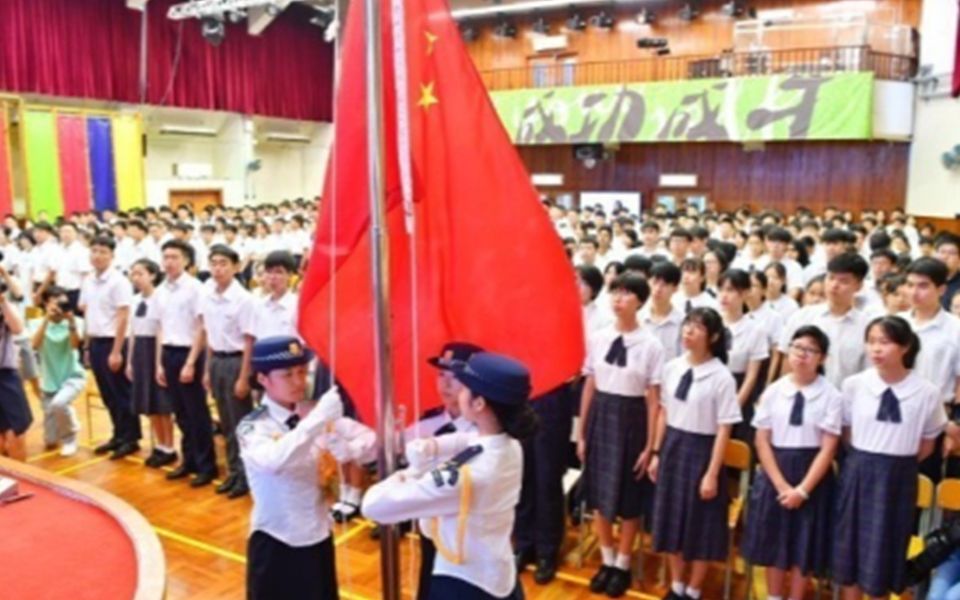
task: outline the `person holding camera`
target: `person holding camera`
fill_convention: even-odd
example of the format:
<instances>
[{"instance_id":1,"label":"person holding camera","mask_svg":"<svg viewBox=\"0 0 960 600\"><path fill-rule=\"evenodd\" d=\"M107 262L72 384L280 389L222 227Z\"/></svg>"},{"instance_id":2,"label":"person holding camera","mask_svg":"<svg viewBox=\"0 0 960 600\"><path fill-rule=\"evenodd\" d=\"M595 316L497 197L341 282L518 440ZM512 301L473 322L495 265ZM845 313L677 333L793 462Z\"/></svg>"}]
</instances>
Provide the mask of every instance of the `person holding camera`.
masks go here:
<instances>
[{"instance_id":1,"label":"person holding camera","mask_svg":"<svg viewBox=\"0 0 960 600\"><path fill-rule=\"evenodd\" d=\"M32 416L18 370L18 350L15 339L24 331L24 324L17 307L8 297L6 291L0 291L0 455L7 456L16 460L26 460L25 434L32 422ZM3 285L6 286L8 279L4 270Z\"/></svg>"},{"instance_id":2,"label":"person holding camera","mask_svg":"<svg viewBox=\"0 0 960 600\"><path fill-rule=\"evenodd\" d=\"M80 361L79 349L82 341L82 320L73 312L67 291L57 286L46 287L40 297L45 314L32 333L31 344L34 350L39 353L41 376L41 401L44 417L43 421L45 446L48 450L60 445L60 455L66 457L75 455L77 451L77 434L80 428L76 413L72 405L86 387L86 373Z\"/></svg>"}]
</instances>

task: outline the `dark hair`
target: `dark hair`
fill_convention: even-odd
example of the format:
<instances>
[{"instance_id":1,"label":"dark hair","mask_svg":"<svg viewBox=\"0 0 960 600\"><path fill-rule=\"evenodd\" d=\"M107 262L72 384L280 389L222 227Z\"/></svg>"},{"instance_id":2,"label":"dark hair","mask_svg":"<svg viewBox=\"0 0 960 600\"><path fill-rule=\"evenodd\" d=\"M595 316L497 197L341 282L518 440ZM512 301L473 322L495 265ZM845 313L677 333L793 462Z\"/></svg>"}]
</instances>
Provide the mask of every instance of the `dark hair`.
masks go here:
<instances>
[{"instance_id":1,"label":"dark hair","mask_svg":"<svg viewBox=\"0 0 960 600\"><path fill-rule=\"evenodd\" d=\"M598 268L592 265L580 265L575 268L579 277L591 290L591 300L595 300L599 294L603 287L604 281L603 275Z\"/></svg>"},{"instance_id":2,"label":"dark hair","mask_svg":"<svg viewBox=\"0 0 960 600\"><path fill-rule=\"evenodd\" d=\"M581 239L580 244L588 244L592 245L595 249L599 249L599 244L596 238L592 236L586 236Z\"/></svg>"},{"instance_id":3,"label":"dark hair","mask_svg":"<svg viewBox=\"0 0 960 600\"><path fill-rule=\"evenodd\" d=\"M603 270L604 274L608 273L612 268L615 272L617 276L623 273L625 269L623 263L616 261L611 261L606 264Z\"/></svg>"},{"instance_id":4,"label":"dark hair","mask_svg":"<svg viewBox=\"0 0 960 600\"><path fill-rule=\"evenodd\" d=\"M894 267L897 263L897 254L887 247L873 251L870 256L871 261L876 258L886 258Z\"/></svg>"},{"instance_id":5,"label":"dark hair","mask_svg":"<svg viewBox=\"0 0 960 600\"><path fill-rule=\"evenodd\" d=\"M51 298L55 298L61 296L67 296L67 291L63 288L56 285L52 285L45 288L41 294L40 299L42 304L46 304Z\"/></svg>"},{"instance_id":6,"label":"dark hair","mask_svg":"<svg viewBox=\"0 0 960 600\"><path fill-rule=\"evenodd\" d=\"M654 220L645 220L641 225L641 231L653 230L659 233L661 229L659 223Z\"/></svg>"},{"instance_id":7,"label":"dark hair","mask_svg":"<svg viewBox=\"0 0 960 600\"><path fill-rule=\"evenodd\" d=\"M763 271L759 270L754 270L749 273L752 280L756 280L765 291L767 287L768 283L768 279Z\"/></svg>"},{"instance_id":8,"label":"dark hair","mask_svg":"<svg viewBox=\"0 0 960 600\"><path fill-rule=\"evenodd\" d=\"M798 328L792 336L791 341L806 337L812 339L816 344L824 357L828 354L830 343L828 336L818 327L813 325L806 325ZM817 374L824 375L824 370L822 362L817 369Z\"/></svg>"},{"instance_id":9,"label":"dark hair","mask_svg":"<svg viewBox=\"0 0 960 600\"><path fill-rule=\"evenodd\" d=\"M236 251L224 244L215 244L210 248L209 257L211 260L216 256L220 256L225 258L235 265L240 262L240 258Z\"/></svg>"},{"instance_id":10,"label":"dark hair","mask_svg":"<svg viewBox=\"0 0 960 600\"><path fill-rule=\"evenodd\" d=\"M792 236L788 230L780 227L772 227L766 234L766 240L777 242L790 243L792 240Z\"/></svg>"},{"instance_id":11,"label":"dark hair","mask_svg":"<svg viewBox=\"0 0 960 600\"><path fill-rule=\"evenodd\" d=\"M746 271L739 269L729 269L722 274L718 279L717 288L722 289L726 283L740 292L748 292L751 286L750 276Z\"/></svg>"},{"instance_id":12,"label":"dark hair","mask_svg":"<svg viewBox=\"0 0 960 600\"><path fill-rule=\"evenodd\" d=\"M116 243L114 239L110 237L102 235L97 235L99 236L94 237L90 244L91 248L98 246L100 247L107 248L112 252L115 251Z\"/></svg>"},{"instance_id":13,"label":"dark hair","mask_svg":"<svg viewBox=\"0 0 960 600\"><path fill-rule=\"evenodd\" d=\"M625 271L636 271L641 273L645 276L649 276L651 270L652 264L651 260L644 256L636 254L631 254L624 259L623 264Z\"/></svg>"},{"instance_id":14,"label":"dark hair","mask_svg":"<svg viewBox=\"0 0 960 600\"><path fill-rule=\"evenodd\" d=\"M726 363L728 358L728 350L730 342L730 333L724 325L721 317L717 311L708 307L698 307L691 310L686 316L683 323L697 323L703 326L707 331L708 349L713 356Z\"/></svg>"},{"instance_id":15,"label":"dark hair","mask_svg":"<svg viewBox=\"0 0 960 600\"><path fill-rule=\"evenodd\" d=\"M162 253L168 249L175 249L180 251L183 256L187 261L187 265L188 267L193 265L195 260L195 252L192 246L187 242L177 239L170 239L162 245L161 249Z\"/></svg>"},{"instance_id":16,"label":"dark hair","mask_svg":"<svg viewBox=\"0 0 960 600\"><path fill-rule=\"evenodd\" d=\"M703 280L700 287L702 292L706 287L706 281L705 266L702 260L698 258L688 258L683 260L680 266L681 272L698 272Z\"/></svg>"},{"instance_id":17,"label":"dark hair","mask_svg":"<svg viewBox=\"0 0 960 600\"><path fill-rule=\"evenodd\" d=\"M716 248L711 248L704 254L704 258L708 252L709 253L714 255L718 262L720 267L720 274L724 273L728 269L730 261L729 262L728 258L725 253Z\"/></svg>"},{"instance_id":18,"label":"dark hair","mask_svg":"<svg viewBox=\"0 0 960 600\"><path fill-rule=\"evenodd\" d=\"M891 294L896 292L901 287L906 284L906 276L894 273L888 273L881 278L878 287L882 294Z\"/></svg>"},{"instance_id":19,"label":"dark hair","mask_svg":"<svg viewBox=\"0 0 960 600\"><path fill-rule=\"evenodd\" d=\"M697 225L690 228L689 232L692 237L696 239L702 240L706 240L710 237L710 233L708 229L702 226Z\"/></svg>"},{"instance_id":20,"label":"dark hair","mask_svg":"<svg viewBox=\"0 0 960 600\"><path fill-rule=\"evenodd\" d=\"M682 274L679 268L671 262L663 260L653 265L650 270L650 279L659 279L669 285L677 286L680 282Z\"/></svg>"},{"instance_id":21,"label":"dark hair","mask_svg":"<svg viewBox=\"0 0 960 600\"><path fill-rule=\"evenodd\" d=\"M865 342L869 337L870 331L876 326L881 327L885 336L898 345L907 349L903 357L903 366L908 369L913 369L920 349L920 340L907 321L900 317L888 315L876 318L870 322L865 331Z\"/></svg>"},{"instance_id":22,"label":"dark hair","mask_svg":"<svg viewBox=\"0 0 960 600\"><path fill-rule=\"evenodd\" d=\"M277 267L284 268L289 273L295 273L297 268L296 262L292 254L285 250L276 250L269 253L263 262L265 270L268 270Z\"/></svg>"},{"instance_id":23,"label":"dark hair","mask_svg":"<svg viewBox=\"0 0 960 600\"><path fill-rule=\"evenodd\" d=\"M681 228L675 228L670 232L669 239L678 238L684 238L687 242L691 242L693 238L690 232L685 229Z\"/></svg>"},{"instance_id":24,"label":"dark hair","mask_svg":"<svg viewBox=\"0 0 960 600\"><path fill-rule=\"evenodd\" d=\"M644 277L630 273L625 273L617 276L609 286L609 291L612 292L622 290L634 294L643 305L650 296L650 290L649 285Z\"/></svg>"},{"instance_id":25,"label":"dark hair","mask_svg":"<svg viewBox=\"0 0 960 600\"><path fill-rule=\"evenodd\" d=\"M838 243L847 244L853 242L853 235L851 232L837 228L831 228L822 233L821 240L824 244L833 243Z\"/></svg>"},{"instance_id":26,"label":"dark hair","mask_svg":"<svg viewBox=\"0 0 960 600\"><path fill-rule=\"evenodd\" d=\"M783 264L778 261L775 261L768 264L764 269L764 271L772 269L776 272L778 276L783 282L781 293L785 293L788 291L787 276L786 269Z\"/></svg>"},{"instance_id":27,"label":"dark hair","mask_svg":"<svg viewBox=\"0 0 960 600\"><path fill-rule=\"evenodd\" d=\"M851 274L861 282L865 279L869 270L869 266L862 256L854 252L845 252L838 255L829 261L827 265L827 272L834 274Z\"/></svg>"},{"instance_id":28,"label":"dark hair","mask_svg":"<svg viewBox=\"0 0 960 600\"><path fill-rule=\"evenodd\" d=\"M132 264L131 268L135 266L140 266L146 270L152 277L152 282L155 287L163 281L164 276L158 264L152 260L147 258L142 258L137 260Z\"/></svg>"},{"instance_id":29,"label":"dark hair","mask_svg":"<svg viewBox=\"0 0 960 600\"><path fill-rule=\"evenodd\" d=\"M879 230L873 232L868 239L868 243L871 250L875 251L889 248L892 242L892 236L885 231Z\"/></svg>"},{"instance_id":30,"label":"dark hair","mask_svg":"<svg viewBox=\"0 0 960 600\"><path fill-rule=\"evenodd\" d=\"M800 266L804 267L808 266L810 262L809 258L808 243L812 246L816 244L810 237L805 237L792 242L792 246L797 254L797 262Z\"/></svg>"},{"instance_id":31,"label":"dark hair","mask_svg":"<svg viewBox=\"0 0 960 600\"><path fill-rule=\"evenodd\" d=\"M910 263L906 270L906 274L912 274L927 277L938 287L945 285L948 277L948 270L945 264L941 260L930 257L921 257Z\"/></svg>"},{"instance_id":32,"label":"dark hair","mask_svg":"<svg viewBox=\"0 0 960 600\"><path fill-rule=\"evenodd\" d=\"M528 401L520 404L507 404L488 401L486 403L493 413L506 434L515 439L521 441L531 438L539 428L539 418Z\"/></svg>"}]
</instances>

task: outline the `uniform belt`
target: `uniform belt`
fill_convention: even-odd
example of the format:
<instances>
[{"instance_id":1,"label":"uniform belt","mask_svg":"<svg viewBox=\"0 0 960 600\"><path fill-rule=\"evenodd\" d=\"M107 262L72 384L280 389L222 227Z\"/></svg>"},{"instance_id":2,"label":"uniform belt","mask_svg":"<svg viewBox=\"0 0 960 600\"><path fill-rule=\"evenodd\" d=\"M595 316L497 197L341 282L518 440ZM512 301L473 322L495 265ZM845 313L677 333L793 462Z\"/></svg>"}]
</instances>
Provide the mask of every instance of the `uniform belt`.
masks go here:
<instances>
[{"instance_id":1,"label":"uniform belt","mask_svg":"<svg viewBox=\"0 0 960 600\"><path fill-rule=\"evenodd\" d=\"M218 358L225 358L238 357L242 356L243 352L241 351L213 351L211 356Z\"/></svg>"}]
</instances>

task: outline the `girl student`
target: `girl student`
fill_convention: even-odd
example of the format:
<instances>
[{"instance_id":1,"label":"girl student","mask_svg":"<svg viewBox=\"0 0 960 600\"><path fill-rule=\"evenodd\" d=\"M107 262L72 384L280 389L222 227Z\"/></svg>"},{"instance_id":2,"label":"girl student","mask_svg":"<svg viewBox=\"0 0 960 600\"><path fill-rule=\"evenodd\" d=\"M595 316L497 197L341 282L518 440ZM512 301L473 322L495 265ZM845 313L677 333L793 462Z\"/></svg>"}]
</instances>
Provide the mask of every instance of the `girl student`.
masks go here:
<instances>
[{"instance_id":1,"label":"girl student","mask_svg":"<svg viewBox=\"0 0 960 600\"><path fill-rule=\"evenodd\" d=\"M756 429L755 445L762 469L754 481L749 500L748 515L741 552L753 564L766 567L768 600L803 600L809 575L823 576L830 566L835 480L831 465L837 450L842 424L842 399L839 391L823 377L824 359L829 349L829 338L815 325L802 326L794 333L786 359L790 365L790 373L769 386L761 396L753 422ZM789 595L785 595L787 573L791 575Z\"/></svg>"},{"instance_id":2,"label":"girl student","mask_svg":"<svg viewBox=\"0 0 960 600\"><path fill-rule=\"evenodd\" d=\"M146 258L134 261L130 271L130 277L138 293L133 300L129 328L126 376L132 383L132 397L136 413L148 415L153 433L154 448L144 464L149 467L159 468L176 462L177 456L174 445L172 413L173 408L166 395L160 393L160 388L155 384L156 358L156 335L159 325L159 318L154 296L155 288L163 278L158 263Z\"/></svg>"},{"instance_id":3,"label":"girl student","mask_svg":"<svg viewBox=\"0 0 960 600\"><path fill-rule=\"evenodd\" d=\"M724 453L734 425L742 421L734 377L726 367L728 334L718 313L710 308L696 308L686 316L682 330L682 343L686 353L667 363L664 369L661 387L661 404L648 474L656 484L653 521L653 550L668 554L671 583L667 600L700 599L709 561L724 561L727 556L729 531L727 527L728 493L725 478L721 477Z\"/></svg>"},{"instance_id":4,"label":"girl student","mask_svg":"<svg viewBox=\"0 0 960 600\"><path fill-rule=\"evenodd\" d=\"M918 478L918 463L933 451L936 439L945 428L946 416L938 389L913 371L921 343L904 318L884 315L871 321L866 330L866 350L873 366L844 380L842 387L844 439L849 441L849 451L842 466L836 505L833 553L833 577L842 586L844 600L859 600L864 593L872 598L884 598L903 587L908 543L914 528Z\"/></svg>"},{"instance_id":5,"label":"girl student","mask_svg":"<svg viewBox=\"0 0 960 600\"><path fill-rule=\"evenodd\" d=\"M659 385L665 350L659 340L639 325L637 313L649 297L650 290L645 278L627 273L617 278L610 286L611 304L617 321L594 336L590 343L586 367L586 377L581 403L578 455L583 464L587 508L592 510L603 561L590 583L592 593L605 593L610 597L620 597L629 589L631 582L631 555L641 516L647 514L652 498L652 489L646 475L651 453L652 435L660 400ZM622 519L619 543L615 546L613 523L618 516Z\"/></svg>"},{"instance_id":6,"label":"girl student","mask_svg":"<svg viewBox=\"0 0 960 600\"><path fill-rule=\"evenodd\" d=\"M762 270L767 280L766 295L767 293L767 304L782 316L784 322L795 312L800 308L797 301L787 293L787 273L785 268L782 263L776 262L771 262Z\"/></svg>"}]
</instances>

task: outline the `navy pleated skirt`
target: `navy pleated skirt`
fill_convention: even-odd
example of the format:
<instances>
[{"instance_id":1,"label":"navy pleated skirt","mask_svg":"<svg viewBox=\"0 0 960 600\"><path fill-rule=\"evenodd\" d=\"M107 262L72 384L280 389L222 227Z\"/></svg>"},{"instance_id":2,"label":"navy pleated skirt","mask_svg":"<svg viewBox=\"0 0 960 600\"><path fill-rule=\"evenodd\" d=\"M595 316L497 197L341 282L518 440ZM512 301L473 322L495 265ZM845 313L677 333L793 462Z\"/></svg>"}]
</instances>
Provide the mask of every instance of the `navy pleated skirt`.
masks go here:
<instances>
[{"instance_id":1,"label":"navy pleated skirt","mask_svg":"<svg viewBox=\"0 0 960 600\"><path fill-rule=\"evenodd\" d=\"M647 442L647 416L646 401L644 397L630 397L607 393L597 390L591 403L587 417L586 432L586 450L584 475L587 509L599 511L601 515L610 520L620 517L626 519L636 518L648 514L652 500L652 484L645 474L638 480L632 470Z\"/></svg>"},{"instance_id":2,"label":"navy pleated skirt","mask_svg":"<svg viewBox=\"0 0 960 600\"><path fill-rule=\"evenodd\" d=\"M718 495L706 502L700 498L700 485L709 465L716 437L668 428L661 451L655 495L653 521L653 544L655 552L678 553L687 561L723 561L727 558L729 533L728 526L729 494L722 469L718 481Z\"/></svg>"},{"instance_id":3,"label":"navy pleated skirt","mask_svg":"<svg viewBox=\"0 0 960 600\"><path fill-rule=\"evenodd\" d=\"M918 462L915 456L895 456L871 453L852 449L847 455L841 471L836 508L833 553L833 574L836 581L843 585L858 585L863 592L871 596L884 596L901 589L904 582L906 555L910 538L914 530L918 480Z\"/></svg>"},{"instance_id":4,"label":"navy pleated skirt","mask_svg":"<svg viewBox=\"0 0 960 600\"><path fill-rule=\"evenodd\" d=\"M836 480L831 469L810 494L810 498L797 509L789 510L779 505L777 491L765 472L760 472L755 479L750 494L744 536L741 546L741 554L752 564L789 570L798 567L804 575L824 576L829 570L833 536L832 530ZM775 459L786 481L793 486L799 485L809 471L819 451L817 448L791 449L774 448Z\"/></svg>"}]
</instances>

